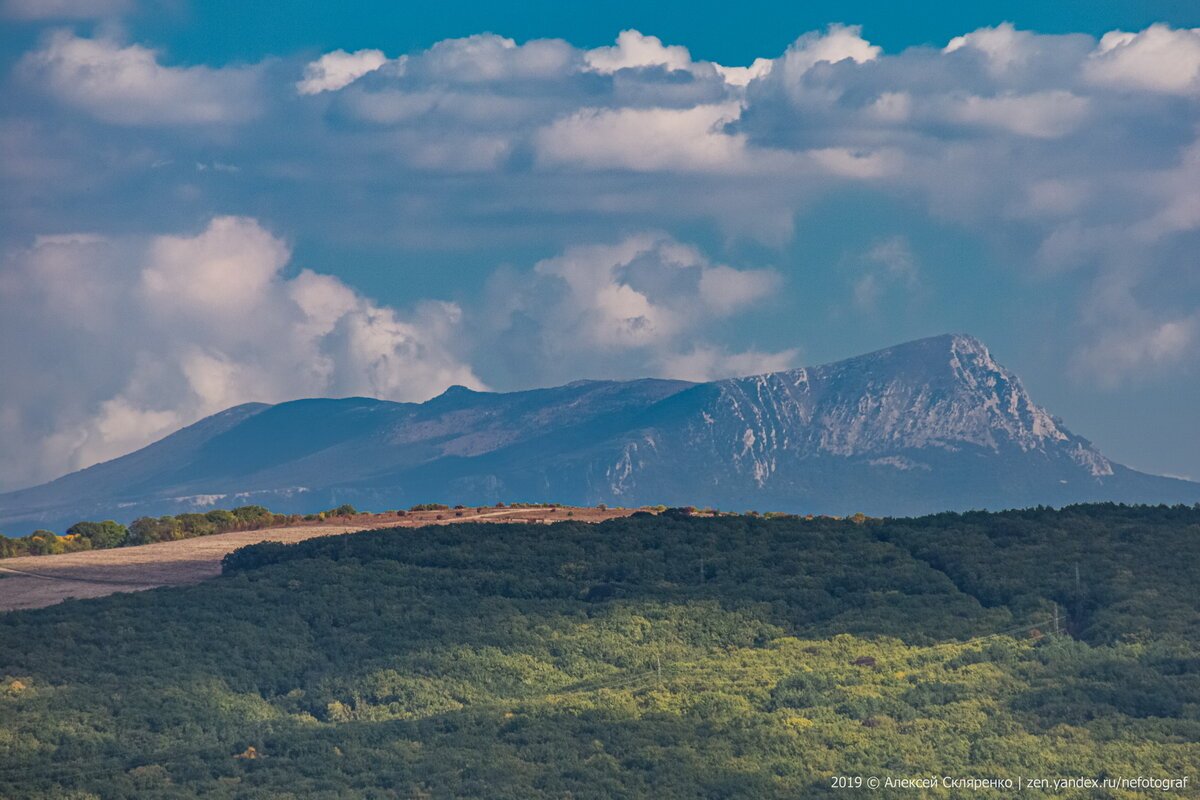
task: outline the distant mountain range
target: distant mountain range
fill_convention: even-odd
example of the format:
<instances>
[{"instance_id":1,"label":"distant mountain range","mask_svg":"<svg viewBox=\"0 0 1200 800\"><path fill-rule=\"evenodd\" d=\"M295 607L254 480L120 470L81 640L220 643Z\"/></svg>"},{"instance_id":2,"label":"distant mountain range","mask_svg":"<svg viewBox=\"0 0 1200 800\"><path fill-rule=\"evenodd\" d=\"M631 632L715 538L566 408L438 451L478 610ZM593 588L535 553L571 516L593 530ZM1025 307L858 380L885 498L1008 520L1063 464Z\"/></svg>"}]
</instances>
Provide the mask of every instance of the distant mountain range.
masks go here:
<instances>
[{"instance_id":1,"label":"distant mountain range","mask_svg":"<svg viewBox=\"0 0 1200 800\"><path fill-rule=\"evenodd\" d=\"M507 393L476 392L457 386L422 404L400 403L364 398L297 400L276 405L246 404L218 413L136 452L35 487L0 495L0 530L13 536L41 526L59 530L80 519L117 519L256 503L284 512L311 512L348 502L374 511L433 501L473 504L520 500L622 505L660 504L838 514L904 515L938 511L1097 501L1192 503L1200 501L1200 484L1142 473L1113 462L1031 400L1017 377L996 362L982 342L966 335L942 335L826 365L704 383L669 380L582 381L554 388Z\"/></svg>"}]
</instances>

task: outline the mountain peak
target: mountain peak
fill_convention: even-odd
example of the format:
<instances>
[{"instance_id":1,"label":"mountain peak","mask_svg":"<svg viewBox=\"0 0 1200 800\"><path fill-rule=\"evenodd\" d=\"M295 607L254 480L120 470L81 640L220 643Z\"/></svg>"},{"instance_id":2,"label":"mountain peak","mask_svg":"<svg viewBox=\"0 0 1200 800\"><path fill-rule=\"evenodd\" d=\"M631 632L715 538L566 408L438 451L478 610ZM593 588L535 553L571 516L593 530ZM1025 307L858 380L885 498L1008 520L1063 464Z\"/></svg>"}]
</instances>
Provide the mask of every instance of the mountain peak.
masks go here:
<instances>
[{"instance_id":1,"label":"mountain peak","mask_svg":"<svg viewBox=\"0 0 1200 800\"><path fill-rule=\"evenodd\" d=\"M953 364L956 359L964 357L983 362L992 367L998 367L993 360L989 349L981 340L968 334L958 333L946 333L901 343L859 356L855 356L838 363L869 362L890 362L907 371L913 370L922 366L936 371Z\"/></svg>"},{"instance_id":2,"label":"mountain peak","mask_svg":"<svg viewBox=\"0 0 1200 800\"><path fill-rule=\"evenodd\" d=\"M257 502L282 512L309 512L351 501L362 507L394 507L432 501L469 504L535 498L590 506L595 503L693 505L832 513L893 514L1105 500L1132 502L1196 502L1200 485L1144 475L1114 464L1032 401L1016 375L999 363L980 339L962 333L928 337L830 364L699 384L664 380L599 381L511 393L481 392L455 385L427 404L397 403L361 398L292 401L272 406L246 405L215 415L135 453L35 488L0 496L0 527L64 527L82 518L121 519L191 510L220 502Z\"/></svg>"},{"instance_id":3,"label":"mountain peak","mask_svg":"<svg viewBox=\"0 0 1200 800\"><path fill-rule=\"evenodd\" d=\"M478 393L476 391L466 386L459 384L449 385L438 397L444 397L465 396Z\"/></svg>"},{"instance_id":4,"label":"mountain peak","mask_svg":"<svg viewBox=\"0 0 1200 800\"><path fill-rule=\"evenodd\" d=\"M1014 450L1019 452L1064 453L1094 476L1112 475L1112 465L1091 444L1063 428L1046 410L1034 403L1016 375L997 362L983 342L969 334L945 334L907 342L860 356L820 366L725 382L729 400L749 423L742 438L756 442L745 454L756 459L760 477L773 472L767 444L772 424L802 433L810 451L845 457L890 457L897 452L938 448L956 451L969 446L996 453Z\"/></svg>"}]
</instances>

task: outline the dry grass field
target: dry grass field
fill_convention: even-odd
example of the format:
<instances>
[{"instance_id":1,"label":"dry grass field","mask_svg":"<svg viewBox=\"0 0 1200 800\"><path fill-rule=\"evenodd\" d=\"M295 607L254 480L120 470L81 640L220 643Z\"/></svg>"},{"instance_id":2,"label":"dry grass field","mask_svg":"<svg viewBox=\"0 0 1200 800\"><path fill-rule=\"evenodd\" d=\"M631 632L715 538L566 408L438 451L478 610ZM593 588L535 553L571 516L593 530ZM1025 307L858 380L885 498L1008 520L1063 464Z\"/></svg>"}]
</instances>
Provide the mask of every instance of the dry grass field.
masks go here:
<instances>
[{"instance_id":1,"label":"dry grass field","mask_svg":"<svg viewBox=\"0 0 1200 800\"><path fill-rule=\"evenodd\" d=\"M139 546L55 555L11 558L0 561L0 612L49 606L67 599L99 597L118 592L138 591L163 586L195 583L219 575L223 556L243 546L265 541L296 542L315 537L386 527L408 527L469 522L551 522L569 519L592 522L628 515L633 509L560 508L537 507L533 508L491 508L407 513L404 517L393 514L365 514L286 527L228 533Z\"/></svg>"}]
</instances>

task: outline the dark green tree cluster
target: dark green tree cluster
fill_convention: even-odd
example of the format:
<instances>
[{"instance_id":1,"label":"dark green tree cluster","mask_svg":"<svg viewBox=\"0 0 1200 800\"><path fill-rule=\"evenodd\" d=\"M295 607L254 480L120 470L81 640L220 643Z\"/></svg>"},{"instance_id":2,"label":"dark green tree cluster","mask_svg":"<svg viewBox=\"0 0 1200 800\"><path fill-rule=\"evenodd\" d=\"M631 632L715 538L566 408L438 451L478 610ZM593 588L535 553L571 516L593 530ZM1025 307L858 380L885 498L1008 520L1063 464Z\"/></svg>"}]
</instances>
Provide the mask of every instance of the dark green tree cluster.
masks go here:
<instances>
[{"instance_id":1,"label":"dark green tree cluster","mask_svg":"<svg viewBox=\"0 0 1200 800\"><path fill-rule=\"evenodd\" d=\"M0 798L482 797L487 798L789 798L833 795L836 775L1007 777L1200 777L1200 596L1200 509L1098 506L887 521L643 514L595 525L464 525L381 531L243 548L226 558L223 577L192 587L120 595L0 616ZM955 797L962 793L880 789L878 798ZM1175 795L1080 791L1042 795L1085 798Z\"/></svg>"}]
</instances>

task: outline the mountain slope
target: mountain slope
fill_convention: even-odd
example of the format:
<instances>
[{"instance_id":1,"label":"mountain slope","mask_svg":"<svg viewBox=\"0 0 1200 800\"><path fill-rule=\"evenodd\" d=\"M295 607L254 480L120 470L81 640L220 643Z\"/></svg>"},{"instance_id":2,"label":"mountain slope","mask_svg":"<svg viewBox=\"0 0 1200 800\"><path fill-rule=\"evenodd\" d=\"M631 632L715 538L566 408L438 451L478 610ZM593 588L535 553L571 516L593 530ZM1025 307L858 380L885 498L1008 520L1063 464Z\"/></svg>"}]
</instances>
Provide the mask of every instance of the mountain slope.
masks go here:
<instances>
[{"instance_id":1,"label":"mountain slope","mask_svg":"<svg viewBox=\"0 0 1200 800\"><path fill-rule=\"evenodd\" d=\"M1017 377L996 362L982 343L969 336L946 334L827 365L699 384L667 380L585 381L554 388L511 393L479 393L458 386L423 404L407 404L360 398L239 406L200 422L135 453L31 489L0 495L0 529L13 533L35 526L62 526L83 517L130 517L255 501L282 511L310 511L346 502L379 509L432 500L469 504L521 499L546 499L572 503L687 504L829 513L909 514L948 509L995 508L1101 500L1136 502L1197 502L1200 484L1139 473L1114 463L1032 401Z\"/></svg>"}]
</instances>

